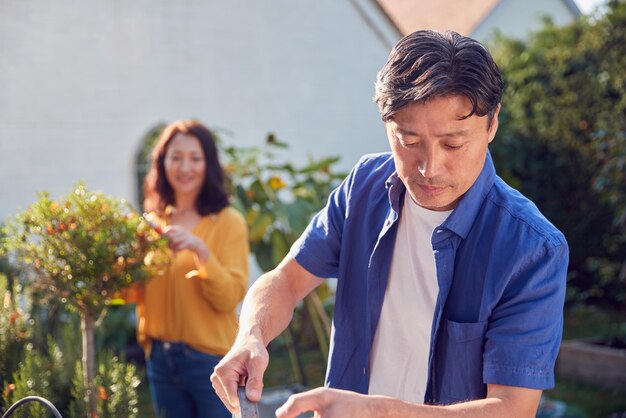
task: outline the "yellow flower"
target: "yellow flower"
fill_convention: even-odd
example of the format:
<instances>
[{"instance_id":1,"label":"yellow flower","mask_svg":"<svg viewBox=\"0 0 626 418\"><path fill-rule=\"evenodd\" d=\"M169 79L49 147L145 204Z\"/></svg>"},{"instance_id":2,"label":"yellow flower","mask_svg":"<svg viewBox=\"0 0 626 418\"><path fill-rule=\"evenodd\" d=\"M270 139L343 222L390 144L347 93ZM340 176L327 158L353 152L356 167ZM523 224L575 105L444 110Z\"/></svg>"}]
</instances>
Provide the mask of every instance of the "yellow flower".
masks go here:
<instances>
[{"instance_id":1,"label":"yellow flower","mask_svg":"<svg viewBox=\"0 0 626 418\"><path fill-rule=\"evenodd\" d=\"M280 177L276 176L272 176L268 181L269 186L274 190L278 190L283 188L287 185L285 183Z\"/></svg>"}]
</instances>

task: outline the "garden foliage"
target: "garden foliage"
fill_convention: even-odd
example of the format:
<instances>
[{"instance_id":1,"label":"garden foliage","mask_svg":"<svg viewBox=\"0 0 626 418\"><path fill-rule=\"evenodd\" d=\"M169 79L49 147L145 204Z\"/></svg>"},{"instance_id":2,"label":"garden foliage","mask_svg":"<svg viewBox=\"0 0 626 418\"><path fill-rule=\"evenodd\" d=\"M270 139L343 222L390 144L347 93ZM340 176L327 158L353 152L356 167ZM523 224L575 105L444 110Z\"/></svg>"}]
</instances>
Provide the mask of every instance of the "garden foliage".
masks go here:
<instances>
[{"instance_id":1,"label":"garden foliage","mask_svg":"<svg viewBox=\"0 0 626 418\"><path fill-rule=\"evenodd\" d=\"M51 299L45 304L32 302L42 300L40 295L32 296L38 291L31 286L25 288L17 287L9 291L5 277L0 274L0 297L6 302L15 298L15 306L4 305L0 313L0 387L2 391L0 402L0 411L5 411L13 404L24 397L34 395L44 397L53 403L65 418L83 418L87 416L133 418L138 416L138 387L140 380L140 374L135 365L127 363L114 354L103 345L98 345L97 350L100 354L94 384L96 392L96 415L90 415L85 397L86 391L82 370L79 319L76 313L67 311L59 300ZM39 403L31 402L18 408L12 415L16 417L42 418L51 416L49 410Z\"/></svg>"},{"instance_id":2,"label":"garden foliage","mask_svg":"<svg viewBox=\"0 0 626 418\"><path fill-rule=\"evenodd\" d=\"M222 146L225 157L225 170L228 175L234 206L243 213L247 221L252 250L257 262L264 272L275 268L287 253L291 245L302 233L313 215L323 207L330 191L346 176L332 167L339 161L339 157L328 157L317 160L310 158L305 166L299 167L290 162L282 163L276 162L276 151L286 148L286 144L277 140L271 133L267 138L263 147L244 147Z\"/></svg>"},{"instance_id":3,"label":"garden foliage","mask_svg":"<svg viewBox=\"0 0 626 418\"><path fill-rule=\"evenodd\" d=\"M77 184L65 198L53 201L47 193L41 193L38 201L9 221L4 233L2 251L16 257L23 270L31 272L34 288L44 289L48 294L64 303L80 315L82 335L82 369L86 400L91 415L96 414L95 367L95 324L97 319L118 291L126 288L132 283L143 280L167 268L167 257L155 256L167 252L167 242L127 202L109 197L99 192L89 192L83 184Z\"/></svg>"},{"instance_id":4,"label":"garden foliage","mask_svg":"<svg viewBox=\"0 0 626 418\"><path fill-rule=\"evenodd\" d=\"M564 232L571 249L568 284L568 302L582 302L614 307L623 306L626 301L626 70L626 1L610 1L605 15L582 17L567 27L558 27L547 21L543 29L535 33L526 41L498 38L492 51L504 74L506 86L498 136L491 148L500 175L534 201L546 216Z\"/></svg>"},{"instance_id":5,"label":"garden foliage","mask_svg":"<svg viewBox=\"0 0 626 418\"><path fill-rule=\"evenodd\" d=\"M97 317L104 307L108 305L115 292L127 288L131 283L143 280L168 265L153 266L147 269L143 260L154 251L167 248L165 240L126 202L108 197L98 192L89 192L83 184L78 184L65 199L52 200L48 193L41 193L39 200L8 223L6 245L9 250L14 250L19 260L31 268L32 272L36 274L38 283L51 291L78 312Z\"/></svg>"}]
</instances>

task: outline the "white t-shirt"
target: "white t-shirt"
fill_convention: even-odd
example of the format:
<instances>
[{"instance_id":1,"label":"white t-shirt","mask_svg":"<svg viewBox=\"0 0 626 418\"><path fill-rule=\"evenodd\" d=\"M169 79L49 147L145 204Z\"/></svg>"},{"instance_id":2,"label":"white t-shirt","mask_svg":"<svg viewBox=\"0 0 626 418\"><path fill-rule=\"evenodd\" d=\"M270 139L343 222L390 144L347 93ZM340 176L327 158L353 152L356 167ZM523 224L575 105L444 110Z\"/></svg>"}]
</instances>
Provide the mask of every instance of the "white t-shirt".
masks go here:
<instances>
[{"instance_id":1,"label":"white t-shirt","mask_svg":"<svg viewBox=\"0 0 626 418\"><path fill-rule=\"evenodd\" d=\"M444 222L452 211L434 211L423 208L416 204L406 191L403 209L400 217L388 282L370 357L370 370L369 393L395 397L410 402L423 403L428 374L428 361L432 321L439 288L437 283L435 261L431 241L433 230Z\"/></svg>"}]
</instances>

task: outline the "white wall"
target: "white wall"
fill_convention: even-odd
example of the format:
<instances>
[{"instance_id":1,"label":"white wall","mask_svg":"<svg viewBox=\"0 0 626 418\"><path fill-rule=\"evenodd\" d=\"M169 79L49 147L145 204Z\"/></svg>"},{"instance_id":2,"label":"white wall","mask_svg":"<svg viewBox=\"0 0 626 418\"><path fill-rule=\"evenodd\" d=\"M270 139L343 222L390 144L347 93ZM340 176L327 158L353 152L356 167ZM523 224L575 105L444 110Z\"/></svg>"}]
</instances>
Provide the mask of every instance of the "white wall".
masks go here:
<instances>
[{"instance_id":1,"label":"white wall","mask_svg":"<svg viewBox=\"0 0 626 418\"><path fill-rule=\"evenodd\" d=\"M74 183L83 179L89 188L134 200L134 158L142 136L158 122L190 117L233 132L226 142L244 145L260 144L268 132L275 132L280 139L292 144L289 159L302 162L308 156L342 155L342 168L348 169L362 153L388 149L382 125L372 99L375 76L389 52L347 0L269 0L220 2L201 0L172 1L168 0L105 0L95 1L1 0L0 5L0 220L17 212L36 199L36 191L50 190L54 197L66 194Z\"/></svg>"},{"instance_id":2,"label":"white wall","mask_svg":"<svg viewBox=\"0 0 626 418\"><path fill-rule=\"evenodd\" d=\"M549 16L556 25L565 25L572 22L576 17L566 5L564 0L503 0L496 5L492 11L480 25L474 29L470 36L482 41L487 41L492 37L496 29L508 37L513 37L521 39L526 37L532 31L536 31L542 27L543 17Z\"/></svg>"}]
</instances>

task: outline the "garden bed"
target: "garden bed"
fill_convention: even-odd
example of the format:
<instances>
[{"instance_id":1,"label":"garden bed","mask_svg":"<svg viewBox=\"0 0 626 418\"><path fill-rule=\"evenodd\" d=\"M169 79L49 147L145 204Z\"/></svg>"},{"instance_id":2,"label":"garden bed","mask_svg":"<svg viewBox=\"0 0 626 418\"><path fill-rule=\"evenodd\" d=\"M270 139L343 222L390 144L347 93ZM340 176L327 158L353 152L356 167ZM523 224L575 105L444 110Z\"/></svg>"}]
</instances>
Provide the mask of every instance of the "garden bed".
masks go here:
<instances>
[{"instance_id":1,"label":"garden bed","mask_svg":"<svg viewBox=\"0 0 626 418\"><path fill-rule=\"evenodd\" d=\"M601 339L587 338L563 341L557 361L556 372L561 377L590 384L601 388L621 391L626 393L626 348L622 348L603 345Z\"/></svg>"}]
</instances>

